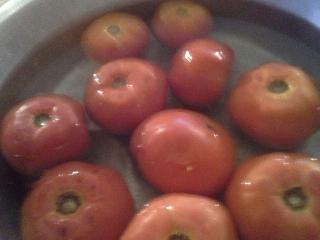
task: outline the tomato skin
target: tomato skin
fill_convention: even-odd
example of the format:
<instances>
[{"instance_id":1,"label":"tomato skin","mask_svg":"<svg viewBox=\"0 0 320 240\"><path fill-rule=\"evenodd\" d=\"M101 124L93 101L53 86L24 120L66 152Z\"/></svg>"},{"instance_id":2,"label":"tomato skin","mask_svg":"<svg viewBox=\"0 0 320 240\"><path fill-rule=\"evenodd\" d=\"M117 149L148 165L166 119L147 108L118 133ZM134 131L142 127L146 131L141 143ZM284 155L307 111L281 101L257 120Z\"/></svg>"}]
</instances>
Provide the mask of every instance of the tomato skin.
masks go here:
<instances>
[{"instance_id":1,"label":"tomato skin","mask_svg":"<svg viewBox=\"0 0 320 240\"><path fill-rule=\"evenodd\" d=\"M138 240L161 239L171 239L170 234L184 234L193 240L211 239L228 240L234 240L238 239L231 217L227 209L220 203L218 201L201 196L189 194L179 194L171 194L163 195L154 199L147 203L143 209L137 213L125 231L120 240ZM181 238L173 238L176 239L183 239Z\"/></svg>"},{"instance_id":2,"label":"tomato skin","mask_svg":"<svg viewBox=\"0 0 320 240\"><path fill-rule=\"evenodd\" d=\"M205 37L211 30L213 26L213 18L210 12L203 6L193 1L185 0L174 0L172 1L166 1L159 5L152 19L151 25L154 32L157 38L163 43L169 46L169 47L176 48L189 41L196 38Z\"/></svg>"},{"instance_id":3,"label":"tomato skin","mask_svg":"<svg viewBox=\"0 0 320 240\"><path fill-rule=\"evenodd\" d=\"M116 171L111 169L97 166L87 163L73 161L58 166L46 172L34 186L24 202L22 208L22 221L21 228L23 240L54 240L67 239L88 240L86 239L97 240L105 239L114 240L118 240L119 237L134 213L133 200L124 181ZM80 197L81 204L74 213L64 214L58 212L56 204L59 196L66 192L72 192Z\"/></svg>"},{"instance_id":4,"label":"tomato skin","mask_svg":"<svg viewBox=\"0 0 320 240\"><path fill-rule=\"evenodd\" d=\"M309 76L299 68L283 63L272 62L257 67L245 73L241 76L229 98L228 107L230 115L236 125L245 133L259 143L266 146L275 148L284 149L292 148L300 145L308 138L319 128L320 104L320 98L319 93ZM284 80L289 87L285 92L279 93L273 93L268 88L269 84L276 80Z\"/></svg>"},{"instance_id":5,"label":"tomato skin","mask_svg":"<svg viewBox=\"0 0 320 240\"><path fill-rule=\"evenodd\" d=\"M234 217L240 232L242 239L251 240L255 239L264 240L283 240L287 239L296 240L315 240L320 239L320 227L319 223L320 215L320 194L319 190L320 172L320 162L302 153L284 153L278 152L262 155L246 161L237 169L226 192L226 204ZM283 198L283 193L293 187L302 187L307 197L307 205L305 209L294 210L287 206Z\"/></svg>"},{"instance_id":6,"label":"tomato skin","mask_svg":"<svg viewBox=\"0 0 320 240\"><path fill-rule=\"evenodd\" d=\"M84 109L79 102L67 96L59 94L45 94L37 96L31 97L13 106L4 117L1 124L0 139L2 153L9 164L19 172L26 175L35 175L45 169L80 156L87 150L89 142L89 136ZM50 120L46 122L42 127L35 124L35 117L44 114L50 115Z\"/></svg>"},{"instance_id":7,"label":"tomato skin","mask_svg":"<svg viewBox=\"0 0 320 240\"><path fill-rule=\"evenodd\" d=\"M169 82L175 96L185 104L197 107L204 107L216 102L223 93L234 61L234 54L232 49L228 46L212 39L197 39L183 45L173 57L169 74Z\"/></svg>"},{"instance_id":8,"label":"tomato skin","mask_svg":"<svg viewBox=\"0 0 320 240\"><path fill-rule=\"evenodd\" d=\"M85 104L87 109L91 116L100 126L109 131L116 134L128 134L143 120L150 115L161 110L165 106L167 94L168 85L164 71L157 66L141 59L131 58L126 58L113 61L104 65L94 74L92 79L87 84L85 96ZM126 81L120 86L111 86L116 78L124 79Z\"/></svg>"},{"instance_id":9,"label":"tomato skin","mask_svg":"<svg viewBox=\"0 0 320 240\"><path fill-rule=\"evenodd\" d=\"M233 170L235 158L235 148L233 140L227 131L216 121L202 114L188 110L180 109L172 109L170 110L165 110L153 115L140 124L134 131L130 141L130 149L133 156L136 160L142 173L151 184L163 192L180 192L209 195L219 193L224 187Z\"/></svg>"},{"instance_id":10,"label":"tomato skin","mask_svg":"<svg viewBox=\"0 0 320 240\"><path fill-rule=\"evenodd\" d=\"M89 25L83 34L81 43L85 53L93 59L101 62L105 62L119 58L137 56L143 53L150 43L150 32L148 27L140 17L130 14L122 12L110 12L97 19ZM116 25L118 29L113 29Z\"/></svg>"}]
</instances>

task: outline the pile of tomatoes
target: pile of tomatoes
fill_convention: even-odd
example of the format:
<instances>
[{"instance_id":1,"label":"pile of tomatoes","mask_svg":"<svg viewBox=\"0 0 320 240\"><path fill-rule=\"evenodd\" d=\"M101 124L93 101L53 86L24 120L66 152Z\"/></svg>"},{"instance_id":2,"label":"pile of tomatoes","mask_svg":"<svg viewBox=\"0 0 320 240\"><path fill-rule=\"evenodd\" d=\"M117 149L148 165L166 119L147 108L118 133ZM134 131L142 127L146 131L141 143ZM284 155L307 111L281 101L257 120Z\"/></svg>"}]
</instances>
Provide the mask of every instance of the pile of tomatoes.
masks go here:
<instances>
[{"instance_id":1,"label":"pile of tomatoes","mask_svg":"<svg viewBox=\"0 0 320 240\"><path fill-rule=\"evenodd\" d=\"M203 5L187 0L173 0L160 3L149 25L160 42L175 51L168 71L140 57L148 50L151 32L144 20L137 16L122 12L110 12L91 23L83 34L81 42L87 56L103 64L90 78L84 90L84 108L80 103L68 96L49 93L31 97L15 105L3 118L0 131L0 141L2 154L14 169L27 176L40 176L31 189L22 206L21 219L21 234L23 240L83 240L141 240L145 239L164 240L232 240L236 239L253 240L320 240L320 165L318 160L304 153L298 153L289 151L302 144L320 128L320 96L311 77L299 67L279 62L270 62L253 68L242 74L228 97L226 108L233 123L245 135L261 145L269 148L270 152L245 161L240 166L236 166L237 153L236 144L223 122L219 122L201 110L216 103L224 93L235 56L231 47L208 36L213 26L213 16ZM80 159L89 147L90 137L86 114L101 128L113 134L129 136L130 142L128 148L139 171L147 182L164 194L146 203L136 214L132 196L125 182L116 170L76 160ZM185 107L166 109L169 91Z\"/></svg>"}]
</instances>

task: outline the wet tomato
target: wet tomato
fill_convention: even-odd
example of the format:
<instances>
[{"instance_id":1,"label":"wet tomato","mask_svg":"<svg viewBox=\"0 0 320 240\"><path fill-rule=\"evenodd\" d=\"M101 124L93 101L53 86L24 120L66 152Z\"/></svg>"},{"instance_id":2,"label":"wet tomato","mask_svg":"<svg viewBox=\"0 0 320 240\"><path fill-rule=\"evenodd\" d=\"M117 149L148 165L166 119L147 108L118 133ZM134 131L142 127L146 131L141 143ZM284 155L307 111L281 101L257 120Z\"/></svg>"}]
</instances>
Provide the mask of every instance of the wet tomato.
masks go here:
<instances>
[{"instance_id":1,"label":"wet tomato","mask_svg":"<svg viewBox=\"0 0 320 240\"><path fill-rule=\"evenodd\" d=\"M66 96L58 94L46 94L29 98L15 105L4 117L2 121L0 135L1 149L4 156L9 164L21 173L28 175L33 175L38 173L44 169L65 161L71 160L82 155L88 147L89 137L84 110L78 101Z\"/></svg>"},{"instance_id":2,"label":"wet tomato","mask_svg":"<svg viewBox=\"0 0 320 240\"><path fill-rule=\"evenodd\" d=\"M209 239L230 240L234 240L238 239L236 233L234 225L228 210L220 203L215 200L201 196L188 194L170 194L163 195L150 201L141 211L137 213L125 231L120 240L148 240L152 239L171 240L200 240Z\"/></svg>"},{"instance_id":3,"label":"wet tomato","mask_svg":"<svg viewBox=\"0 0 320 240\"><path fill-rule=\"evenodd\" d=\"M274 62L262 65L248 71L241 76L230 96L228 106L230 115L234 122L242 131L261 144L275 148L292 148L301 144L319 128L320 124L320 97L319 93L311 79L305 72L297 67L283 63Z\"/></svg>"},{"instance_id":4,"label":"wet tomato","mask_svg":"<svg viewBox=\"0 0 320 240\"><path fill-rule=\"evenodd\" d=\"M211 118L196 112L180 109L172 109L160 112L150 117L140 124L135 130L131 138L130 146L131 152L144 176L152 185L164 192L183 192L209 195L219 193L224 187L233 169L235 158L235 148L233 140L227 131L217 122Z\"/></svg>"},{"instance_id":5,"label":"wet tomato","mask_svg":"<svg viewBox=\"0 0 320 240\"><path fill-rule=\"evenodd\" d=\"M152 19L152 28L155 34L159 40L170 47L176 48L189 41L193 39L201 37L205 37L211 30L213 26L213 18L211 14L205 7L194 1L186 0L174 0L172 1L166 1L160 4L155 13Z\"/></svg>"},{"instance_id":6,"label":"wet tomato","mask_svg":"<svg viewBox=\"0 0 320 240\"><path fill-rule=\"evenodd\" d=\"M271 153L256 157L243 163L235 173L227 190L226 199L226 203L237 223L242 239L251 240L267 240L271 239L276 240L316 240L320 239L320 194L319 190L320 172L320 161L306 155L298 153Z\"/></svg>"},{"instance_id":7,"label":"wet tomato","mask_svg":"<svg viewBox=\"0 0 320 240\"><path fill-rule=\"evenodd\" d=\"M92 240L99 240L103 239L114 240L118 240L122 232L130 220L134 213L133 204L133 200L124 181L118 173L111 169L80 162L68 162L47 171L33 187L31 191L25 200L22 207L22 216L21 227L23 240L59 240L63 239Z\"/></svg>"},{"instance_id":8,"label":"wet tomato","mask_svg":"<svg viewBox=\"0 0 320 240\"><path fill-rule=\"evenodd\" d=\"M120 12L110 12L105 15L97 19L87 27L82 37L82 46L86 54L93 59L102 62L106 62L117 58L137 56L143 53L148 46L150 41L150 32L147 26L140 17L128 13Z\"/></svg>"},{"instance_id":9,"label":"wet tomato","mask_svg":"<svg viewBox=\"0 0 320 240\"><path fill-rule=\"evenodd\" d=\"M226 45L211 39L197 39L183 45L173 57L169 74L169 79L170 85L175 96L185 104L197 107L203 107L215 103L223 93L231 70L234 58L234 54L232 49Z\"/></svg>"},{"instance_id":10,"label":"wet tomato","mask_svg":"<svg viewBox=\"0 0 320 240\"><path fill-rule=\"evenodd\" d=\"M165 106L168 86L166 76L162 69L155 65L141 59L129 58L112 61L102 66L93 76L91 80L87 84L85 96L85 104L88 111L94 120L105 129L113 133L120 134L128 134L144 119L150 115L161 110Z\"/></svg>"}]
</instances>

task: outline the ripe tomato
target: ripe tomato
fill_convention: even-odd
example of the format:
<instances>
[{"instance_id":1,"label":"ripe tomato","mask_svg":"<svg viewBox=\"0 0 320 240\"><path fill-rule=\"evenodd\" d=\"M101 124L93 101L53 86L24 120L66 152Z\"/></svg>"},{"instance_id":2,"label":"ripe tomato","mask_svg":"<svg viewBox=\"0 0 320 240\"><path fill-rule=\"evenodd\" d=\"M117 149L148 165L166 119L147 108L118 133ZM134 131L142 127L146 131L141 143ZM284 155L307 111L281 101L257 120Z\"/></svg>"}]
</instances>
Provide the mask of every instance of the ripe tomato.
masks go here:
<instances>
[{"instance_id":1,"label":"ripe tomato","mask_svg":"<svg viewBox=\"0 0 320 240\"><path fill-rule=\"evenodd\" d=\"M212 39L197 39L183 45L173 57L169 77L169 81L174 95L184 103L192 106L201 107L206 106L210 104L215 103L222 94L225 88L233 62L234 56L233 50L229 47Z\"/></svg>"},{"instance_id":2,"label":"ripe tomato","mask_svg":"<svg viewBox=\"0 0 320 240\"><path fill-rule=\"evenodd\" d=\"M0 138L2 152L9 164L21 173L28 175L33 175L38 173L42 170L53 166L59 163L70 160L83 154L88 147L89 137L84 111L80 103L67 96L56 94L47 94L32 97L25 100L14 106L4 117L1 125Z\"/></svg>"},{"instance_id":3,"label":"ripe tomato","mask_svg":"<svg viewBox=\"0 0 320 240\"><path fill-rule=\"evenodd\" d=\"M138 213L135 216L125 231L120 240L147 240L154 239L177 240L203 240L207 239L232 240L238 239L236 233L231 217L227 209L220 203L214 200L202 196L187 194L170 194L166 195L163 195L146 204L144 208Z\"/></svg>"},{"instance_id":4,"label":"ripe tomato","mask_svg":"<svg viewBox=\"0 0 320 240\"><path fill-rule=\"evenodd\" d=\"M22 240L41 240L45 239L50 240L72 239L83 240L100 240L104 239L113 240L118 240L122 232L130 220L134 213L133 204L133 200L124 181L116 171L86 163L78 162L69 162L58 166L46 172L34 186L32 190L24 201L22 209Z\"/></svg>"},{"instance_id":5,"label":"ripe tomato","mask_svg":"<svg viewBox=\"0 0 320 240\"><path fill-rule=\"evenodd\" d=\"M94 120L105 129L116 134L128 134L146 117L162 109L165 105L167 94L167 82L165 74L159 67L144 60L132 58L126 58L113 61L102 66L93 76L86 87L85 100L85 104L88 111Z\"/></svg>"},{"instance_id":6,"label":"ripe tomato","mask_svg":"<svg viewBox=\"0 0 320 240\"><path fill-rule=\"evenodd\" d=\"M170 1L166 1L160 4L155 13L152 19L152 27L155 34L160 41L169 46L174 48L178 47L187 42L193 39L206 36L212 28L213 24L213 19L210 12L203 6L198 3L194 1L184 0L174 0Z\"/></svg>"},{"instance_id":7,"label":"ripe tomato","mask_svg":"<svg viewBox=\"0 0 320 240\"><path fill-rule=\"evenodd\" d=\"M179 109L173 109L160 112L150 117L137 127L132 136L130 144L131 151L146 179L153 185L164 192L183 192L209 195L218 193L223 189L234 167L235 155L235 148L234 143L229 134L218 122L202 114L187 110Z\"/></svg>"},{"instance_id":8,"label":"ripe tomato","mask_svg":"<svg viewBox=\"0 0 320 240\"><path fill-rule=\"evenodd\" d=\"M259 66L243 74L231 94L228 105L230 115L236 125L245 133L261 144L276 148L290 148L298 146L302 143L320 127L320 95L309 76L299 68L283 63L274 62Z\"/></svg>"},{"instance_id":9,"label":"ripe tomato","mask_svg":"<svg viewBox=\"0 0 320 240\"><path fill-rule=\"evenodd\" d=\"M106 62L118 58L136 56L141 54L147 47L150 41L150 33L148 27L140 17L130 14L122 12L110 12L96 20L88 26L82 37L82 45L84 50L87 55L95 60L102 62Z\"/></svg>"},{"instance_id":10,"label":"ripe tomato","mask_svg":"<svg viewBox=\"0 0 320 240\"><path fill-rule=\"evenodd\" d=\"M247 240L267 240L271 239L276 240L316 240L320 239L320 194L319 190L320 172L320 162L317 160L303 154L293 153L270 153L244 162L235 173L226 194L226 202L236 221L242 237Z\"/></svg>"}]
</instances>

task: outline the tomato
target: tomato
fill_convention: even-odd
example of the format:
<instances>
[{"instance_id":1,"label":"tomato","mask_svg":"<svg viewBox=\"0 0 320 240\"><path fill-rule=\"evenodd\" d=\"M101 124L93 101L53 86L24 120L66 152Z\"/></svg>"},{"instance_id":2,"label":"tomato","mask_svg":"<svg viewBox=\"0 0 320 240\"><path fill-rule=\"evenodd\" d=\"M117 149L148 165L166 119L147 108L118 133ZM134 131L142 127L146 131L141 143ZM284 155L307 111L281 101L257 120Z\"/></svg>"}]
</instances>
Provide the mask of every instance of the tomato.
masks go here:
<instances>
[{"instance_id":1,"label":"tomato","mask_svg":"<svg viewBox=\"0 0 320 240\"><path fill-rule=\"evenodd\" d=\"M183 45L173 57L169 74L169 81L174 95L184 103L191 106L202 107L215 103L224 92L233 62L234 56L233 50L229 47L212 39L197 39Z\"/></svg>"},{"instance_id":2,"label":"tomato","mask_svg":"<svg viewBox=\"0 0 320 240\"><path fill-rule=\"evenodd\" d=\"M216 121L202 114L188 110L178 109L173 109L160 112L150 117L140 124L134 132L130 141L130 149L133 156L136 160L142 173L151 184L163 192L182 192L209 195L219 193L224 187L233 170L235 158L235 148L233 140L227 131Z\"/></svg>"},{"instance_id":3,"label":"tomato","mask_svg":"<svg viewBox=\"0 0 320 240\"><path fill-rule=\"evenodd\" d=\"M159 111L165 106L168 86L165 73L157 66L141 59L127 58L113 61L102 66L98 71L94 73L92 78L87 84L85 96L85 104L89 113L98 124L105 129L113 133L120 134L128 134L144 119L148 116Z\"/></svg>"},{"instance_id":4,"label":"tomato","mask_svg":"<svg viewBox=\"0 0 320 240\"><path fill-rule=\"evenodd\" d=\"M125 231L120 240L148 240L152 239L159 240L201 240L208 239L231 240L237 239L235 228L228 210L218 201L201 196L188 194L169 194L158 197L146 204L144 208L138 213L135 216Z\"/></svg>"},{"instance_id":5,"label":"tomato","mask_svg":"<svg viewBox=\"0 0 320 240\"><path fill-rule=\"evenodd\" d=\"M0 136L1 148L3 154L9 164L22 174L29 175L36 175L44 169L51 167L57 164L80 156L86 151L89 141L89 135L84 110L78 101L66 96L58 94L46 94L32 97L23 101L12 107L8 113L4 116L1 126Z\"/></svg>"},{"instance_id":6,"label":"tomato","mask_svg":"<svg viewBox=\"0 0 320 240\"><path fill-rule=\"evenodd\" d=\"M45 239L50 240L70 239L85 240L99 240L103 239L114 240L118 240L122 232L130 220L134 213L133 204L133 200L124 181L116 171L111 169L97 166L87 163L77 162L75 161L62 164L46 172L35 185L25 200L22 207L22 214L21 227L23 240L41 240Z\"/></svg>"},{"instance_id":7,"label":"tomato","mask_svg":"<svg viewBox=\"0 0 320 240\"><path fill-rule=\"evenodd\" d=\"M87 27L82 36L82 46L86 54L93 59L102 62L106 62L117 58L137 56L143 53L148 46L150 41L150 32L147 26L140 17L128 13L120 12L110 12L105 15L97 19Z\"/></svg>"},{"instance_id":8,"label":"tomato","mask_svg":"<svg viewBox=\"0 0 320 240\"><path fill-rule=\"evenodd\" d=\"M205 7L194 1L184 0L173 0L171 1L166 1L160 4L155 13L152 19L152 28L156 36L160 41L169 46L174 48L178 47L187 42L193 39L206 36L211 30L213 26L213 18L210 12Z\"/></svg>"},{"instance_id":9,"label":"tomato","mask_svg":"<svg viewBox=\"0 0 320 240\"><path fill-rule=\"evenodd\" d=\"M244 162L235 173L228 188L226 196L226 203L234 217L236 221L243 239L250 240L267 240L271 239L276 240L282 240L286 239L295 240L316 240L320 239L320 194L319 190L320 172L320 161L301 153L269 153Z\"/></svg>"},{"instance_id":10,"label":"tomato","mask_svg":"<svg viewBox=\"0 0 320 240\"><path fill-rule=\"evenodd\" d=\"M231 117L236 125L245 133L253 139L263 145L275 148L292 148L301 144L319 128L320 118L320 97L319 93L311 79L302 69L283 63L274 62L262 65L248 71L241 76L230 96L228 106Z\"/></svg>"}]
</instances>

